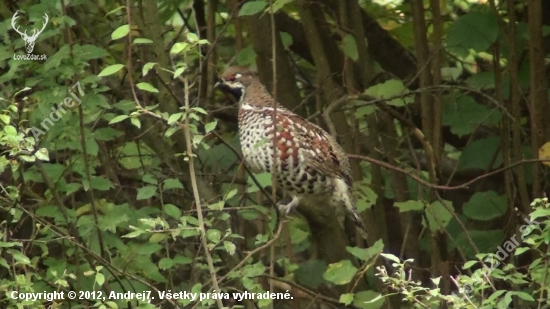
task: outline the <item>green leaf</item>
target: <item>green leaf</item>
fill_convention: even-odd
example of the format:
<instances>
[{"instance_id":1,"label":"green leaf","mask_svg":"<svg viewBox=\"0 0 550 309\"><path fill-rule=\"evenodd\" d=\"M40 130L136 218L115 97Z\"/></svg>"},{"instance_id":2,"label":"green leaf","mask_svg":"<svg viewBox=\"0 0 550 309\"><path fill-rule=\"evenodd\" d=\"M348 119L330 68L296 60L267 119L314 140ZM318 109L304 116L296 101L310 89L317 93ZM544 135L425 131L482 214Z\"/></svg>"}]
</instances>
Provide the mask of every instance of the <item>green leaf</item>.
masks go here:
<instances>
[{"instance_id":1,"label":"green leaf","mask_svg":"<svg viewBox=\"0 0 550 309\"><path fill-rule=\"evenodd\" d=\"M401 202L396 202L395 201L394 206L398 208L400 212L415 211L423 211L425 206L423 201L413 200L407 200L409 201Z\"/></svg>"},{"instance_id":2,"label":"green leaf","mask_svg":"<svg viewBox=\"0 0 550 309\"><path fill-rule=\"evenodd\" d=\"M165 137L169 137L173 135L179 128L177 127L171 127L167 129L164 135Z\"/></svg>"},{"instance_id":3,"label":"green leaf","mask_svg":"<svg viewBox=\"0 0 550 309\"><path fill-rule=\"evenodd\" d=\"M491 296L487 298L487 302L490 303L494 303L497 298L499 298L502 294L506 293L506 290L497 290L497 291L490 295Z\"/></svg>"},{"instance_id":4,"label":"green leaf","mask_svg":"<svg viewBox=\"0 0 550 309\"><path fill-rule=\"evenodd\" d=\"M442 67L441 70L441 76L443 80L450 81L457 81L462 74L464 70L462 66L458 67Z\"/></svg>"},{"instance_id":5,"label":"green leaf","mask_svg":"<svg viewBox=\"0 0 550 309\"><path fill-rule=\"evenodd\" d=\"M108 123L111 124L112 124L120 122L130 117L126 115L120 115L115 117Z\"/></svg>"},{"instance_id":6,"label":"green leaf","mask_svg":"<svg viewBox=\"0 0 550 309\"><path fill-rule=\"evenodd\" d=\"M221 239L221 235L222 236L220 231L215 229L208 229L206 232L206 236L208 240L215 244L219 243Z\"/></svg>"},{"instance_id":7,"label":"green leaf","mask_svg":"<svg viewBox=\"0 0 550 309\"><path fill-rule=\"evenodd\" d=\"M381 252L381 256L383 256L383 257L392 261L396 263L400 263L401 262L399 258L392 254L382 253Z\"/></svg>"},{"instance_id":8,"label":"green leaf","mask_svg":"<svg viewBox=\"0 0 550 309\"><path fill-rule=\"evenodd\" d=\"M343 260L336 263L329 264L328 267L323 276L324 279L336 285L344 285L349 283L353 279L357 272L357 268L348 260Z\"/></svg>"},{"instance_id":9,"label":"green leaf","mask_svg":"<svg viewBox=\"0 0 550 309\"><path fill-rule=\"evenodd\" d=\"M178 77L185 71L186 67L183 66L178 68L174 71L173 77L174 79Z\"/></svg>"},{"instance_id":10,"label":"green leaf","mask_svg":"<svg viewBox=\"0 0 550 309\"><path fill-rule=\"evenodd\" d=\"M188 49L189 48L189 44L185 42L178 42L173 45L170 51L170 54L173 55L177 54Z\"/></svg>"},{"instance_id":11,"label":"green leaf","mask_svg":"<svg viewBox=\"0 0 550 309\"><path fill-rule=\"evenodd\" d=\"M141 82L141 83L136 84L137 88L138 88L141 90L150 92L155 93L159 93L159 90L155 88L155 87L150 84L145 82Z\"/></svg>"},{"instance_id":12,"label":"green leaf","mask_svg":"<svg viewBox=\"0 0 550 309\"><path fill-rule=\"evenodd\" d=\"M165 204L164 207L164 212L169 216L176 219L179 219L181 215L181 210L176 206L172 204Z\"/></svg>"},{"instance_id":13,"label":"green leaf","mask_svg":"<svg viewBox=\"0 0 550 309\"><path fill-rule=\"evenodd\" d=\"M383 99L394 98L386 102L387 104L395 106L404 106L407 104L414 102L414 97L410 93L401 80L391 79L383 83L373 86L369 88L365 91L365 94L372 96L377 99L385 100Z\"/></svg>"},{"instance_id":14,"label":"green leaf","mask_svg":"<svg viewBox=\"0 0 550 309\"><path fill-rule=\"evenodd\" d=\"M349 34L348 34L344 36L342 43L342 48L346 56L350 58L355 61L359 60L358 59L358 52L357 43L353 35Z\"/></svg>"},{"instance_id":15,"label":"green leaf","mask_svg":"<svg viewBox=\"0 0 550 309\"><path fill-rule=\"evenodd\" d=\"M369 290L365 291L361 291L357 293L354 298L354 305L360 308L365 309L377 309L381 308L384 304L384 296L376 291Z\"/></svg>"},{"instance_id":16,"label":"green leaf","mask_svg":"<svg viewBox=\"0 0 550 309\"><path fill-rule=\"evenodd\" d=\"M493 12L489 10L485 10L483 11L471 11L468 13L463 15L450 24L446 37L446 43L447 49L454 53L464 56L468 55L468 50L472 49L478 52L486 51L497 38L499 33L499 28L497 19Z\"/></svg>"},{"instance_id":17,"label":"green leaf","mask_svg":"<svg viewBox=\"0 0 550 309\"><path fill-rule=\"evenodd\" d=\"M106 17L121 10L125 8L125 6L118 6L118 7L108 12L105 16Z\"/></svg>"},{"instance_id":18,"label":"green leaf","mask_svg":"<svg viewBox=\"0 0 550 309\"><path fill-rule=\"evenodd\" d=\"M271 173L262 173L254 175L256 180L257 180L261 187L264 188L272 184L272 177ZM252 177L249 177L247 181L247 182L250 186L247 191L249 193L257 192L260 189L255 185L257 184L253 181Z\"/></svg>"},{"instance_id":19,"label":"green leaf","mask_svg":"<svg viewBox=\"0 0 550 309\"><path fill-rule=\"evenodd\" d=\"M224 201L227 201L234 197L238 192L238 190L239 189L235 188L231 190L224 196Z\"/></svg>"},{"instance_id":20,"label":"green leaf","mask_svg":"<svg viewBox=\"0 0 550 309\"><path fill-rule=\"evenodd\" d=\"M354 294L352 293L344 293L346 294L341 294L339 299L339 303L343 303L344 304L347 306L347 305L351 304L354 298Z\"/></svg>"},{"instance_id":21,"label":"green leaf","mask_svg":"<svg viewBox=\"0 0 550 309\"><path fill-rule=\"evenodd\" d=\"M236 60L237 64L247 66L255 63L256 55L256 53L252 46L247 46L249 47L244 48L241 50L239 52L236 56Z\"/></svg>"},{"instance_id":22,"label":"green leaf","mask_svg":"<svg viewBox=\"0 0 550 309\"><path fill-rule=\"evenodd\" d=\"M122 236L124 238L135 238L139 236L145 232L141 230L135 230L127 234Z\"/></svg>"},{"instance_id":23,"label":"green leaf","mask_svg":"<svg viewBox=\"0 0 550 309\"><path fill-rule=\"evenodd\" d=\"M355 113L355 117L357 118L361 118L365 116L367 116L375 112L376 111L376 107L372 105L364 105L366 106L361 106L356 109ZM356 100L351 102L352 103L357 104L359 103L360 104L363 102L361 101Z\"/></svg>"},{"instance_id":24,"label":"green leaf","mask_svg":"<svg viewBox=\"0 0 550 309\"><path fill-rule=\"evenodd\" d=\"M91 188L101 191L106 191L114 187L113 183L110 180L100 176L95 176L97 177L92 176L90 183Z\"/></svg>"},{"instance_id":25,"label":"green leaf","mask_svg":"<svg viewBox=\"0 0 550 309\"><path fill-rule=\"evenodd\" d=\"M111 34L111 36L112 40L116 40L125 36L129 33L130 28L129 25L124 25L119 27Z\"/></svg>"},{"instance_id":26,"label":"green leaf","mask_svg":"<svg viewBox=\"0 0 550 309\"><path fill-rule=\"evenodd\" d=\"M507 200L505 195L499 195L494 191L488 191L484 192L478 192L472 195L469 201L463 205L463 212L466 216L475 220L488 221L500 217L506 213L507 205Z\"/></svg>"},{"instance_id":27,"label":"green leaf","mask_svg":"<svg viewBox=\"0 0 550 309\"><path fill-rule=\"evenodd\" d=\"M442 200L445 202L445 206L439 201L435 201L426 207L426 215L428 220L428 224L431 231L439 231L445 228L448 224L452 218L452 213L446 208L448 207L455 210L451 201Z\"/></svg>"},{"instance_id":28,"label":"green leaf","mask_svg":"<svg viewBox=\"0 0 550 309\"><path fill-rule=\"evenodd\" d=\"M2 266L7 269L11 269L11 268L8 264L6 260L4 258L0 257L0 266Z\"/></svg>"},{"instance_id":29,"label":"green leaf","mask_svg":"<svg viewBox=\"0 0 550 309\"><path fill-rule=\"evenodd\" d=\"M0 121L1 121L5 124L9 124L10 122L10 116L8 115L0 114Z\"/></svg>"},{"instance_id":30,"label":"green leaf","mask_svg":"<svg viewBox=\"0 0 550 309\"><path fill-rule=\"evenodd\" d=\"M205 125L205 132L206 134L212 131L216 128L217 124L217 121L215 120L211 122L210 122Z\"/></svg>"},{"instance_id":31,"label":"green leaf","mask_svg":"<svg viewBox=\"0 0 550 309\"><path fill-rule=\"evenodd\" d=\"M108 76L116 73L124 67L124 65L120 64L113 64L115 65L110 65L103 69L98 75L99 77Z\"/></svg>"},{"instance_id":32,"label":"green leaf","mask_svg":"<svg viewBox=\"0 0 550 309\"><path fill-rule=\"evenodd\" d=\"M102 286L105 281L105 277L102 273L98 272L97 272L95 276L95 280L98 285L101 286Z\"/></svg>"},{"instance_id":33,"label":"green leaf","mask_svg":"<svg viewBox=\"0 0 550 309\"><path fill-rule=\"evenodd\" d=\"M289 224L291 242L294 246L295 245L299 244L305 241L307 241L309 234L308 232L303 230L301 227L296 224Z\"/></svg>"},{"instance_id":34,"label":"green leaf","mask_svg":"<svg viewBox=\"0 0 550 309\"><path fill-rule=\"evenodd\" d=\"M176 113L171 115L170 115L167 121L167 124L170 125L171 125L179 121L183 115L183 113Z\"/></svg>"},{"instance_id":35,"label":"green leaf","mask_svg":"<svg viewBox=\"0 0 550 309\"><path fill-rule=\"evenodd\" d=\"M495 74L491 72L480 72L478 73L473 75L466 80L467 84L472 88L481 90L482 89L491 89L495 87Z\"/></svg>"},{"instance_id":36,"label":"green leaf","mask_svg":"<svg viewBox=\"0 0 550 309\"><path fill-rule=\"evenodd\" d=\"M183 185L179 179L173 178L169 178L163 181L163 188L164 190L175 189L183 189Z\"/></svg>"},{"instance_id":37,"label":"green leaf","mask_svg":"<svg viewBox=\"0 0 550 309\"><path fill-rule=\"evenodd\" d=\"M368 180L364 179L365 180L355 182L353 184L355 195L357 196L356 201L356 206L359 213L371 208L376 202L378 197L376 193L372 188Z\"/></svg>"},{"instance_id":38,"label":"green leaf","mask_svg":"<svg viewBox=\"0 0 550 309\"><path fill-rule=\"evenodd\" d=\"M530 250L530 248L526 247L520 247L516 248L514 255L517 255L515 256L521 255L521 254Z\"/></svg>"},{"instance_id":39,"label":"green leaf","mask_svg":"<svg viewBox=\"0 0 550 309\"><path fill-rule=\"evenodd\" d=\"M88 61L94 59L106 58L110 56L111 54L106 50L100 47L94 45L88 44L80 46L81 45L75 44L77 45L73 45L73 54L78 54L78 59L81 61Z\"/></svg>"},{"instance_id":40,"label":"green leaf","mask_svg":"<svg viewBox=\"0 0 550 309\"><path fill-rule=\"evenodd\" d=\"M112 128L108 127L103 127L105 128L100 128L96 130L93 134L93 136L96 140L103 141L110 141L114 139L123 135L123 133Z\"/></svg>"},{"instance_id":41,"label":"green leaf","mask_svg":"<svg viewBox=\"0 0 550 309\"><path fill-rule=\"evenodd\" d=\"M254 264L250 264L242 268L241 273L242 277L255 277L260 276L264 274L266 270L266 267L261 263L263 262L258 262Z\"/></svg>"},{"instance_id":42,"label":"green leaf","mask_svg":"<svg viewBox=\"0 0 550 309\"><path fill-rule=\"evenodd\" d=\"M476 252L496 252L498 246L503 244L503 240L504 236L501 230L496 230L480 231L472 230L467 233L459 233L456 239L457 246L459 246L462 250L467 259L471 259L475 258ZM477 248L477 251L471 246L469 238L471 239Z\"/></svg>"},{"instance_id":43,"label":"green leaf","mask_svg":"<svg viewBox=\"0 0 550 309\"><path fill-rule=\"evenodd\" d=\"M149 39L145 38L137 38L135 39L134 39L133 43L136 44L149 44L153 43L153 41Z\"/></svg>"},{"instance_id":44,"label":"green leaf","mask_svg":"<svg viewBox=\"0 0 550 309\"><path fill-rule=\"evenodd\" d=\"M89 155L96 156L98 155L99 147L99 146L95 140L91 135L91 133L87 133L89 134L85 141L86 148Z\"/></svg>"},{"instance_id":45,"label":"green leaf","mask_svg":"<svg viewBox=\"0 0 550 309\"><path fill-rule=\"evenodd\" d=\"M136 200L142 200L150 198L156 194L158 189L157 186L149 185L143 187L138 189Z\"/></svg>"},{"instance_id":46,"label":"green leaf","mask_svg":"<svg viewBox=\"0 0 550 309\"><path fill-rule=\"evenodd\" d=\"M323 275L327 268L326 262L322 260L309 260L300 264L298 269L294 273L297 282L311 289L315 289L319 287L323 282Z\"/></svg>"},{"instance_id":47,"label":"green leaf","mask_svg":"<svg viewBox=\"0 0 550 309\"><path fill-rule=\"evenodd\" d=\"M508 294L512 296L517 296L522 299L528 301L534 302L535 300L531 295L525 292L517 291L510 291L506 294Z\"/></svg>"},{"instance_id":48,"label":"green leaf","mask_svg":"<svg viewBox=\"0 0 550 309\"><path fill-rule=\"evenodd\" d=\"M130 119L132 124L138 128L141 128L141 124L139 118L135 117L133 117Z\"/></svg>"},{"instance_id":49,"label":"green leaf","mask_svg":"<svg viewBox=\"0 0 550 309\"><path fill-rule=\"evenodd\" d=\"M489 164L493 162L492 168L498 168L502 163L502 153L499 149L500 145L500 137L496 136L491 136L481 139L475 140L468 145L462 152L458 161L458 169L463 170L471 168L474 169L480 169L484 170L488 168ZM494 163L493 158L497 149L499 152Z\"/></svg>"},{"instance_id":50,"label":"green leaf","mask_svg":"<svg viewBox=\"0 0 550 309\"><path fill-rule=\"evenodd\" d=\"M6 125L8 126L5 126L4 131L7 135L12 136L17 136L17 132L16 128L10 125Z\"/></svg>"},{"instance_id":51,"label":"green leaf","mask_svg":"<svg viewBox=\"0 0 550 309\"><path fill-rule=\"evenodd\" d=\"M143 77L144 76L148 75L146 74L158 63L151 62L146 63L143 67L142 72Z\"/></svg>"},{"instance_id":52,"label":"green leaf","mask_svg":"<svg viewBox=\"0 0 550 309\"><path fill-rule=\"evenodd\" d=\"M186 256L180 255L181 254L177 254L173 259L174 264L183 265L187 265L192 263L193 261L192 259Z\"/></svg>"},{"instance_id":53,"label":"green leaf","mask_svg":"<svg viewBox=\"0 0 550 309\"><path fill-rule=\"evenodd\" d=\"M374 243L372 247L367 248L351 247L346 247L346 250L359 259L363 261L367 261L371 259L373 257L382 252L384 245L382 239L380 239Z\"/></svg>"},{"instance_id":54,"label":"green leaf","mask_svg":"<svg viewBox=\"0 0 550 309\"><path fill-rule=\"evenodd\" d=\"M482 124L487 125L496 125L502 120L502 113L496 108L491 109L486 106L477 103L471 96L458 93L453 94L445 97L443 108L443 124L450 127L451 131L457 135L462 136L470 134Z\"/></svg>"},{"instance_id":55,"label":"green leaf","mask_svg":"<svg viewBox=\"0 0 550 309\"><path fill-rule=\"evenodd\" d=\"M50 178L51 179L55 181L58 181L66 171L67 167L61 164L55 163L44 163L43 166L46 173Z\"/></svg>"},{"instance_id":56,"label":"green leaf","mask_svg":"<svg viewBox=\"0 0 550 309\"><path fill-rule=\"evenodd\" d=\"M166 234L160 233L153 233L149 239L149 242L152 243L158 243L166 239Z\"/></svg>"},{"instance_id":57,"label":"green leaf","mask_svg":"<svg viewBox=\"0 0 550 309\"><path fill-rule=\"evenodd\" d=\"M245 3L241 8L239 12L239 16L245 16L254 15L261 11L267 6L267 2L262 0L260 1L250 1Z\"/></svg>"},{"instance_id":58,"label":"green leaf","mask_svg":"<svg viewBox=\"0 0 550 309\"><path fill-rule=\"evenodd\" d=\"M158 183L158 181L154 175L150 174L144 174L142 177L142 181L148 183L148 184L157 185Z\"/></svg>"},{"instance_id":59,"label":"green leaf","mask_svg":"<svg viewBox=\"0 0 550 309\"><path fill-rule=\"evenodd\" d=\"M283 46L285 50L288 50L293 43L293 39L292 37L289 33L285 32L280 32L280 35Z\"/></svg>"},{"instance_id":60,"label":"green leaf","mask_svg":"<svg viewBox=\"0 0 550 309\"><path fill-rule=\"evenodd\" d=\"M194 43L198 41L199 39L199 37L194 33L190 32L188 33L187 34L187 39L190 43Z\"/></svg>"},{"instance_id":61,"label":"green leaf","mask_svg":"<svg viewBox=\"0 0 550 309\"><path fill-rule=\"evenodd\" d=\"M474 261L468 261L463 265L462 269L468 269L472 267L474 265L480 262L478 261L472 260Z\"/></svg>"},{"instance_id":62,"label":"green leaf","mask_svg":"<svg viewBox=\"0 0 550 309\"><path fill-rule=\"evenodd\" d=\"M206 110L200 107L192 107L191 110L193 111L197 111L195 112L200 113L206 115L208 114Z\"/></svg>"},{"instance_id":63,"label":"green leaf","mask_svg":"<svg viewBox=\"0 0 550 309\"><path fill-rule=\"evenodd\" d=\"M231 255L233 255L235 252L236 251L236 247L234 243L228 241L224 241L223 244L226 251Z\"/></svg>"},{"instance_id":64,"label":"green leaf","mask_svg":"<svg viewBox=\"0 0 550 309\"><path fill-rule=\"evenodd\" d=\"M273 13L275 13L279 10L283 8L285 5L290 3L294 1L295 0L277 0L273 2L273 6L272 7ZM269 11L268 14L271 11L268 7L266 10L267 11Z\"/></svg>"},{"instance_id":65,"label":"green leaf","mask_svg":"<svg viewBox=\"0 0 550 309\"><path fill-rule=\"evenodd\" d=\"M172 259L168 258L162 258L158 263L158 265L159 269L163 269L163 270L171 268L174 264L174 261Z\"/></svg>"},{"instance_id":66,"label":"green leaf","mask_svg":"<svg viewBox=\"0 0 550 309\"><path fill-rule=\"evenodd\" d=\"M30 263L30 259L22 253L16 250L10 249L5 250L13 257L16 262L26 265L29 265Z\"/></svg>"},{"instance_id":67,"label":"green leaf","mask_svg":"<svg viewBox=\"0 0 550 309\"><path fill-rule=\"evenodd\" d=\"M49 161L49 153L47 148L42 148L35 152L35 157L40 160L43 161Z\"/></svg>"}]
</instances>

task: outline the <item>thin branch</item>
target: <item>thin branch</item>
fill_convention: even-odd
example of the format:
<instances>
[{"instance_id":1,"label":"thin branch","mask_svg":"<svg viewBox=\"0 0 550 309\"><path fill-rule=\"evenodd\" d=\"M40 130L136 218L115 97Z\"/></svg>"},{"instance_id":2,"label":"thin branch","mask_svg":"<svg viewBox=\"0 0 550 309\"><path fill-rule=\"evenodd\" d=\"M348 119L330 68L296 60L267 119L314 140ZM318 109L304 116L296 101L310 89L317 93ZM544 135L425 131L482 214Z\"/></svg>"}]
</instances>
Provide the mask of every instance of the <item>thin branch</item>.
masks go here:
<instances>
[{"instance_id":1,"label":"thin branch","mask_svg":"<svg viewBox=\"0 0 550 309\"><path fill-rule=\"evenodd\" d=\"M316 292L304 287L293 281L278 277L271 276L264 274L260 276L266 278L284 283L303 292L312 296L316 299L319 299L328 303L337 305L339 309L342 304L338 299L332 298ZM345 308L359 309L360 307L350 304Z\"/></svg>"},{"instance_id":2,"label":"thin branch","mask_svg":"<svg viewBox=\"0 0 550 309\"><path fill-rule=\"evenodd\" d=\"M283 225L284 220L280 220L278 225L277 230L273 238L268 241L264 244L258 247L251 251L249 251L247 255L234 267L223 276L219 278L218 282L221 283L225 281L230 274L232 274L239 269L244 266L247 261L253 256L257 253L265 249L273 244L279 237L281 233ZM210 280L203 285L207 285L209 284L211 280Z\"/></svg>"},{"instance_id":3,"label":"thin branch","mask_svg":"<svg viewBox=\"0 0 550 309\"><path fill-rule=\"evenodd\" d=\"M278 130L277 121L277 53L276 44L277 34L275 26L273 3L273 0L269 0L270 10L271 36L272 60L272 78L273 112L272 116L273 136L272 140L273 146L273 162L271 170L272 176L272 199L275 200L276 196L277 176L277 172L279 160L277 142L277 134ZM270 258L269 273L271 277L275 275L274 267L275 265L275 247L273 244L270 248ZM273 291L273 282L269 281L269 287L270 291ZM273 309L274 305L272 301L270 307ZM283 223L283 220L279 221Z\"/></svg>"},{"instance_id":4,"label":"thin branch","mask_svg":"<svg viewBox=\"0 0 550 309\"><path fill-rule=\"evenodd\" d=\"M208 249L205 229L200 200L194 167L194 160L192 156L192 145L190 137L189 124L189 116L185 117L185 123L184 130L187 148L187 154L189 157L189 166L192 188L197 209L197 215L199 222L199 229L201 234L201 238L210 273L214 288L219 292L220 291L212 258ZM130 73L128 76L130 83L132 93L137 107L144 110L139 102L132 77L132 43L131 32L128 36L128 61L127 68ZM190 110L189 103L189 83L188 76L185 76L184 80L185 90L185 105L188 112ZM127 0L127 14L128 24L131 24L131 1ZM224 308L222 301L219 299L215 299L219 309ZM157 116L157 118L163 118Z\"/></svg>"},{"instance_id":5,"label":"thin branch","mask_svg":"<svg viewBox=\"0 0 550 309\"><path fill-rule=\"evenodd\" d=\"M210 277L214 288L217 292L220 292L217 276L212 257L208 245L204 220L196 177L195 173L193 149L191 138L191 133L189 129L189 114L187 114L185 118L185 125L184 130L187 149L187 155L189 159L189 166L190 178L197 211L197 215L200 229L202 246L204 249L206 259L210 273ZM184 91L186 111L190 112L189 95L190 94L188 75L184 79L184 83L185 91ZM219 309L225 308L220 298L218 298L215 299ZM185 55L185 61L188 56Z\"/></svg>"},{"instance_id":6,"label":"thin branch","mask_svg":"<svg viewBox=\"0 0 550 309\"><path fill-rule=\"evenodd\" d=\"M447 190L447 191L463 189L468 189L470 185L484 178L489 177L507 170L515 167L522 164L541 162L550 162L550 159L525 159L514 163L510 165L479 176L467 182L460 185L452 186L435 185L428 182L406 170L402 169L381 161L364 156L352 154L348 154L347 156L352 159L357 159L365 161L382 166L388 169L394 170L410 177L416 181L420 184L432 189L441 190Z\"/></svg>"},{"instance_id":7,"label":"thin branch","mask_svg":"<svg viewBox=\"0 0 550 309\"><path fill-rule=\"evenodd\" d=\"M485 93L480 90L469 87L457 85L439 85L435 86L431 86L420 89L412 90L407 90L406 92L383 98L375 98L369 95L360 95L346 96L342 97L328 105L324 112L331 113L331 112L335 110L340 106L355 100L364 101L358 104L354 104L355 107L358 107L370 105L375 105L380 103L384 103L391 100L399 98L403 98L421 93L422 91L443 90L464 90L466 93L471 92L480 95L496 106L507 116L514 122L518 121L507 111L509 110L493 97Z\"/></svg>"}]
</instances>

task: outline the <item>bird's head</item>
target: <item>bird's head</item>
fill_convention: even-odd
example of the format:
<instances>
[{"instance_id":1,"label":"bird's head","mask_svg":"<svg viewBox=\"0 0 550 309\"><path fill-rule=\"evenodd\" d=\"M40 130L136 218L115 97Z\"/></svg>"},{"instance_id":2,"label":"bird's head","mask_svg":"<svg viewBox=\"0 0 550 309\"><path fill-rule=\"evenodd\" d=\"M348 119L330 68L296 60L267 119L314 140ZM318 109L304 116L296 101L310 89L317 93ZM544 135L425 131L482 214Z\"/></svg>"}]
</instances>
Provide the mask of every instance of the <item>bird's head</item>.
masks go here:
<instances>
[{"instance_id":1,"label":"bird's head","mask_svg":"<svg viewBox=\"0 0 550 309\"><path fill-rule=\"evenodd\" d=\"M248 87L258 81L257 74L251 71L247 68L242 66L232 66L227 69L221 76L215 86L226 92L230 93L235 96L239 100L243 98L247 87Z\"/></svg>"}]
</instances>

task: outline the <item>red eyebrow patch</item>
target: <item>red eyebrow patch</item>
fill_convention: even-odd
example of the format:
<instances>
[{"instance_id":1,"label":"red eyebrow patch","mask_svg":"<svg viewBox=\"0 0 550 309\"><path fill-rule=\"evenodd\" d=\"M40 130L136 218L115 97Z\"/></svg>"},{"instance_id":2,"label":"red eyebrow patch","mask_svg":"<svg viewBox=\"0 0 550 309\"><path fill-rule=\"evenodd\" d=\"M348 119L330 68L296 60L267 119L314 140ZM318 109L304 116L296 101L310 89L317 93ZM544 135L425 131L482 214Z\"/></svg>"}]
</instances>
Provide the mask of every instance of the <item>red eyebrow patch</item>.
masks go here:
<instances>
[{"instance_id":1,"label":"red eyebrow patch","mask_svg":"<svg viewBox=\"0 0 550 309\"><path fill-rule=\"evenodd\" d=\"M235 79L235 75L230 75L225 79L228 81L234 81Z\"/></svg>"}]
</instances>

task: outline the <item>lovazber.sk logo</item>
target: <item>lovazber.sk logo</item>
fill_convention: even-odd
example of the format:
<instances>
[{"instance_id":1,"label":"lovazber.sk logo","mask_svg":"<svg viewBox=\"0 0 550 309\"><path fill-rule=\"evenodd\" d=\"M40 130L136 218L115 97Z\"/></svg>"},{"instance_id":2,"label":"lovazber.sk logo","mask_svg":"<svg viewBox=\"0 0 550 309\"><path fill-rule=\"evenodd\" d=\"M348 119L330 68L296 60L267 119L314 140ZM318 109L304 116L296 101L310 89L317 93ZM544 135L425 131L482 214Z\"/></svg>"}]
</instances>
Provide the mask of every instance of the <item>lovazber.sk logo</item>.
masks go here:
<instances>
[{"instance_id":1,"label":"lovazber.sk logo","mask_svg":"<svg viewBox=\"0 0 550 309\"><path fill-rule=\"evenodd\" d=\"M41 30L36 29L32 29L32 34L27 34L28 28L22 32L18 29L22 26L17 26L16 21L20 16L18 16L19 11L16 11L12 18L11 24L13 29L20 34L25 43L25 48L28 54L14 54L14 60L47 60L46 54L38 55L32 54L35 46L35 43L38 37L44 30L49 20L48 14L43 15L44 21Z\"/></svg>"}]
</instances>

